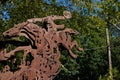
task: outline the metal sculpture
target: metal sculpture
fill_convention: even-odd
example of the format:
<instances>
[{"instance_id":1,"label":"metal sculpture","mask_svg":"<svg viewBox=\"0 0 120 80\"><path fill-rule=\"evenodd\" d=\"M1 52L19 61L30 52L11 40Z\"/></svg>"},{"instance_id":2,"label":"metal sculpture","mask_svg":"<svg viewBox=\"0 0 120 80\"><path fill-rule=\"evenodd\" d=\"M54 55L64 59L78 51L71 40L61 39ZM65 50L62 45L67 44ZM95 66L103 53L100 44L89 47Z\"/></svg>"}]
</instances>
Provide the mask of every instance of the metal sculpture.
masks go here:
<instances>
[{"instance_id":1,"label":"metal sculpture","mask_svg":"<svg viewBox=\"0 0 120 80\"><path fill-rule=\"evenodd\" d=\"M67 19L71 18L71 14L70 13L65 11L63 15L64 16L49 16L42 18L36 18L28 19L26 22L20 23L16 25L12 28L4 32L3 35L5 37L9 37L9 38L17 36L24 36L30 40L30 44L26 46L20 46L13 50L8 53L7 54L6 49L2 49L0 52L0 61L7 60L14 56L16 52L20 51L24 51L23 57L21 65L17 66L21 69L19 69L14 72L11 71L9 66L7 64L0 73L0 80L51 80L58 74L60 70L61 64L59 60L60 56L60 47L61 45L65 47L68 51L69 52L71 57L76 58L78 57L73 53L71 49L75 46L79 51L82 51L83 49L78 47L78 45L76 41L72 41L71 38L70 34L76 34L78 33L74 30L69 28L64 28L64 25L58 25L54 23L54 20L61 19ZM26 57L29 53L33 56L33 60L30 62L31 61L26 61ZM42 27L37 25L36 22L40 22L44 25ZM17 61L14 58L13 63Z\"/></svg>"}]
</instances>

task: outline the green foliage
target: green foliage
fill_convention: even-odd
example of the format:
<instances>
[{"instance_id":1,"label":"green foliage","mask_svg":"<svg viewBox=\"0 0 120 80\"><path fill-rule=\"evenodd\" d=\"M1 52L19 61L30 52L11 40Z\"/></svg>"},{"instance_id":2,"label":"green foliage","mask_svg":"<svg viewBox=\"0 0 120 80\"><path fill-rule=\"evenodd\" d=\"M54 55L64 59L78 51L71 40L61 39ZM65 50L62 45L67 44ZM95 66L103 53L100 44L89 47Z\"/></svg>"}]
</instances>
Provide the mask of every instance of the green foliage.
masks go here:
<instances>
[{"instance_id":1,"label":"green foliage","mask_svg":"<svg viewBox=\"0 0 120 80\"><path fill-rule=\"evenodd\" d=\"M109 79L108 68L108 61L106 48L106 44L105 27L111 27L111 25L108 25L108 22L112 24L120 24L119 22L120 16L120 5L118 1L110 0L103 1L101 2L97 2L73 0L74 3L77 8L77 11L72 11L72 18L68 20L63 21L59 20L54 23L59 24L65 24L65 27L68 27L76 30L80 33L79 34L75 36L72 35L72 39L77 41L79 44L79 46L84 48L84 52L78 52L74 47L72 50L74 53L78 55L77 59L72 59L69 55L68 51L65 50L61 51L62 54L60 59L62 64L61 71L56 77L55 80L90 80L88 79L95 80L111 80ZM9 9L8 10L10 17L10 19L6 21L0 20L0 40L3 40L2 36L2 32L10 28L15 24L25 21L30 18L39 17L44 17L50 15L62 15L62 12L67 9L66 8L61 6L59 7L57 6L56 1L51 4L46 3L42 0L8 0L8 1L13 7ZM120 37L118 33L117 37L112 37L111 35L111 43L113 66L116 69L113 69L113 76L115 80L119 80L120 79L119 75L120 69L120 65L118 65L120 62L120 50L119 52L120 46ZM18 61L16 64L20 64L23 52L18 52L15 57L17 57ZM15 46L8 44L7 49L9 51L15 48L17 46ZM5 63L10 65L12 70L16 69L15 63L14 66L12 64L14 63L10 62ZM32 59L30 53L27 57L27 61ZM21 41L25 41L27 40L23 37L19 37ZM2 69L2 68L5 64L0 63L0 69ZM96 7L100 10L96 11L94 8L95 7ZM84 13L84 8L89 10L85 12ZM116 36L115 33L114 36ZM85 14L84 16L83 13Z\"/></svg>"},{"instance_id":2,"label":"green foliage","mask_svg":"<svg viewBox=\"0 0 120 80\"><path fill-rule=\"evenodd\" d=\"M113 75L113 79L116 80L120 80L120 73L118 69L117 68L113 68L112 71ZM100 76L98 80L112 80L109 73L105 74L104 76Z\"/></svg>"}]
</instances>

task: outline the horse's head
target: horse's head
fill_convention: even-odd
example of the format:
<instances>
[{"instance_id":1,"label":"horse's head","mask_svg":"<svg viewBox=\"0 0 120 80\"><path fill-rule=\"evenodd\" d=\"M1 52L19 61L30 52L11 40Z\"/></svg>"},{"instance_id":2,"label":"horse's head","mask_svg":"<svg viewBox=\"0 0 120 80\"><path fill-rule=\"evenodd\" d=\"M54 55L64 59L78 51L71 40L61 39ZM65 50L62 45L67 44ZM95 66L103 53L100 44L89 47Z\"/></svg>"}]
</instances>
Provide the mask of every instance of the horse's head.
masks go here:
<instances>
[{"instance_id":1,"label":"horse's head","mask_svg":"<svg viewBox=\"0 0 120 80\"><path fill-rule=\"evenodd\" d=\"M8 30L4 32L3 31L3 36L7 38L15 37L20 35L21 31L21 30L24 26L28 24L29 23L24 22L22 23L20 23L16 25L13 26L15 27L13 27Z\"/></svg>"},{"instance_id":2,"label":"horse's head","mask_svg":"<svg viewBox=\"0 0 120 80\"><path fill-rule=\"evenodd\" d=\"M38 37L41 32L42 28L41 28L37 25L32 23L26 22L22 22L24 23L20 23L16 25L12 28L8 30L3 33L3 36L7 38L16 37L23 36L30 40L32 46L35 46L36 44L37 37L38 38L40 37Z\"/></svg>"}]
</instances>

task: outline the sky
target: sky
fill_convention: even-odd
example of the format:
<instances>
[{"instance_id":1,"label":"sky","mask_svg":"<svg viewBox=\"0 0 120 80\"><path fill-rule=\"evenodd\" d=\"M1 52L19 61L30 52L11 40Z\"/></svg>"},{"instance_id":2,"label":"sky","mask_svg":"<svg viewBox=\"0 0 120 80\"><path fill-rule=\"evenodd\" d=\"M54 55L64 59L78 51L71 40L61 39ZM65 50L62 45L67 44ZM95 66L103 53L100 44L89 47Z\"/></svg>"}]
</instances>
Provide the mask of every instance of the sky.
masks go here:
<instances>
[{"instance_id":1,"label":"sky","mask_svg":"<svg viewBox=\"0 0 120 80\"><path fill-rule=\"evenodd\" d=\"M71 0L57 0L57 5L60 6L65 6L68 10L72 11L77 10L75 6L74 5ZM10 17L8 12L6 11L8 10L4 10L0 13L2 13L2 15L0 15L0 19L1 18L4 20L11 18ZM77 9L82 12L81 14L84 16L86 13L87 15L88 9L80 7L82 8L79 9L81 10ZM52 4L52 0L43 0L48 4ZM90 0L93 2L97 2L95 1L100 2L103 0ZM94 8L97 13L98 8L96 7ZM8 9L10 5L8 4L9 5L5 5L8 6ZM96 14L92 14L90 15L94 15ZM117 1L120 2L120 0Z\"/></svg>"}]
</instances>

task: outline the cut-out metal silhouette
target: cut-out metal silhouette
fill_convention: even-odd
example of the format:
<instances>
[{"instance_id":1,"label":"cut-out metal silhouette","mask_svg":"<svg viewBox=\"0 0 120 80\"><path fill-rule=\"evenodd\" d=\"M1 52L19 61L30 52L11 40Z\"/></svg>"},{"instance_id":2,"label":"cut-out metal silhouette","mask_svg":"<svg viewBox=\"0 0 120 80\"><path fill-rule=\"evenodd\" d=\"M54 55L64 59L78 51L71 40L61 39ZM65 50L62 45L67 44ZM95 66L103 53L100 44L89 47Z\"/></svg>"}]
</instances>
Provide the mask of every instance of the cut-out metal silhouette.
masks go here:
<instances>
[{"instance_id":1,"label":"cut-out metal silhouette","mask_svg":"<svg viewBox=\"0 0 120 80\"><path fill-rule=\"evenodd\" d=\"M59 73L61 65L60 60L60 46L62 46L66 48L70 54L71 57L76 58L78 57L73 53L71 49L75 46L77 50L82 51L83 49L79 47L76 41L72 41L70 35L72 34L76 34L78 33L74 30L69 28L64 28L64 25L58 25L54 23L55 20L60 19L67 19L71 18L71 14L69 12L65 11L63 15L64 16L59 16L53 15L55 16L49 16L42 18L36 18L28 19L26 22L20 23L16 25L12 28L4 32L3 35L5 37L11 38L12 37L18 36L23 36L27 38L30 42L30 44L26 46L20 46L11 51L7 53L6 50L7 49L1 49L0 54L0 61L4 61L8 60L17 53L17 52L22 51L24 52L22 61L20 65L19 66L18 65L19 69L13 72L10 69L9 65L4 66L4 67L0 73L0 80L51 80ZM26 61L26 58L28 54L31 54L33 58L31 61ZM42 26L40 26L36 24L36 22L40 22L44 25ZM17 61L15 57L12 62L14 63Z\"/></svg>"}]
</instances>

